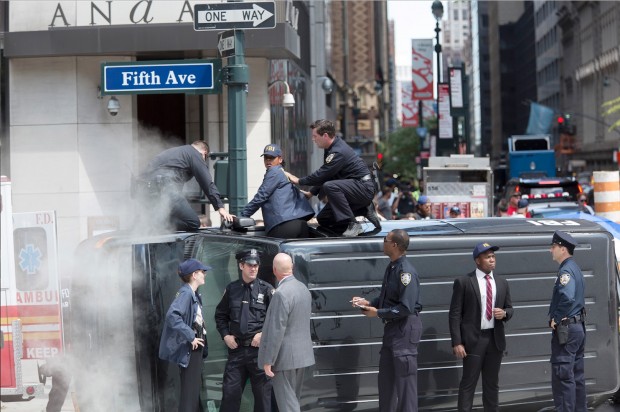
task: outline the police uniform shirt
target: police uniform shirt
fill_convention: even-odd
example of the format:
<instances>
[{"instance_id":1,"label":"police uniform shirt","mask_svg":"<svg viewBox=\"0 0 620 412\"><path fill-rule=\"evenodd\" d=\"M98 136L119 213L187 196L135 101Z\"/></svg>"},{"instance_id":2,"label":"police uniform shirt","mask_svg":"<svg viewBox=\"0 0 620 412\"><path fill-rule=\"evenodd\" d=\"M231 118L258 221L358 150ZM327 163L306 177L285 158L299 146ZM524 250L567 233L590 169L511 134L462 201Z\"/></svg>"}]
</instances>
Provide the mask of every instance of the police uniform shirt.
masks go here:
<instances>
[{"instance_id":1,"label":"police uniform shirt","mask_svg":"<svg viewBox=\"0 0 620 412\"><path fill-rule=\"evenodd\" d=\"M233 335L240 339L248 339L253 337L257 333L261 332L265 319L266 314L274 289L270 284L260 279L256 279L251 284L251 293L250 310L248 322L248 330L246 336L241 336L239 329L239 318L240 310L244 293L244 284L243 280L234 281L227 286L220 302L216 308L215 315L216 327L222 338L228 335Z\"/></svg>"},{"instance_id":2,"label":"police uniform shirt","mask_svg":"<svg viewBox=\"0 0 620 412\"><path fill-rule=\"evenodd\" d=\"M368 167L365 163L348 144L338 137L336 137L331 146L324 151L324 164L317 170L309 176L299 179L299 184L307 186L319 186L328 181L346 179L360 179L365 176L370 174ZM315 195L315 190L312 191Z\"/></svg>"},{"instance_id":3,"label":"police uniform shirt","mask_svg":"<svg viewBox=\"0 0 620 412\"><path fill-rule=\"evenodd\" d=\"M373 300L372 306L377 307L377 314L381 319L388 320L392 320L406 317L410 315L421 311L422 307L419 302L419 292L420 286L419 277L413 265L407 259L404 255L390 263L386 269L382 286L380 297Z\"/></svg>"},{"instance_id":4,"label":"police uniform shirt","mask_svg":"<svg viewBox=\"0 0 620 412\"><path fill-rule=\"evenodd\" d=\"M145 178L153 181L157 175L161 175L172 180L182 190L183 184L195 177L201 189L205 193L215 210L217 210L223 207L220 194L212 179L207 163L200 152L190 145L185 145L165 150L154 158L149 165Z\"/></svg>"},{"instance_id":5,"label":"police uniform shirt","mask_svg":"<svg viewBox=\"0 0 620 412\"><path fill-rule=\"evenodd\" d=\"M550 305L549 314L550 318L555 320L556 325L564 318L569 318L580 314L585 306L585 285L583 275L579 267L571 256L563 261L560 265L553 292L552 300Z\"/></svg>"}]
</instances>

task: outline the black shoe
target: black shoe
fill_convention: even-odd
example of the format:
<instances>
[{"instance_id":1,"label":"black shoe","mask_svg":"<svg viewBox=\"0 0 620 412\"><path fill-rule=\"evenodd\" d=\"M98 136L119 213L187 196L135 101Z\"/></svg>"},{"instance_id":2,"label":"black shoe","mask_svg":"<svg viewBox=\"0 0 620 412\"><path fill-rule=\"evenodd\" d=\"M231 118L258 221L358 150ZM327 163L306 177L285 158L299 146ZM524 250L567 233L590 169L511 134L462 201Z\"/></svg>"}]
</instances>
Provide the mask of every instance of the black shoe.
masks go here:
<instances>
[{"instance_id":1,"label":"black shoe","mask_svg":"<svg viewBox=\"0 0 620 412\"><path fill-rule=\"evenodd\" d=\"M342 235L346 237L355 237L359 235L362 231L362 225L356 222L350 222L347 228L343 233Z\"/></svg>"},{"instance_id":2,"label":"black shoe","mask_svg":"<svg viewBox=\"0 0 620 412\"><path fill-rule=\"evenodd\" d=\"M381 229L381 225L373 203L371 202L372 203L368 205L367 210L365 217L373 224L376 229Z\"/></svg>"}]
</instances>

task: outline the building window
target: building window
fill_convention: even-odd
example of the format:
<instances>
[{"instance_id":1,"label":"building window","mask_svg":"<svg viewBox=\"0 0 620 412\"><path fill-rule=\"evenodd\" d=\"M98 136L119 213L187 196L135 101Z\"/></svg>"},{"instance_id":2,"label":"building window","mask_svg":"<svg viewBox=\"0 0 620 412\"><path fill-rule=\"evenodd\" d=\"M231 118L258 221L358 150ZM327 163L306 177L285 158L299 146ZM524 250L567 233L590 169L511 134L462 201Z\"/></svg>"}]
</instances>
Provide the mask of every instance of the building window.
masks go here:
<instances>
[{"instance_id":1,"label":"building window","mask_svg":"<svg viewBox=\"0 0 620 412\"><path fill-rule=\"evenodd\" d=\"M453 19L454 21L458 21L459 19L459 10L454 10L453 16L454 15Z\"/></svg>"}]
</instances>

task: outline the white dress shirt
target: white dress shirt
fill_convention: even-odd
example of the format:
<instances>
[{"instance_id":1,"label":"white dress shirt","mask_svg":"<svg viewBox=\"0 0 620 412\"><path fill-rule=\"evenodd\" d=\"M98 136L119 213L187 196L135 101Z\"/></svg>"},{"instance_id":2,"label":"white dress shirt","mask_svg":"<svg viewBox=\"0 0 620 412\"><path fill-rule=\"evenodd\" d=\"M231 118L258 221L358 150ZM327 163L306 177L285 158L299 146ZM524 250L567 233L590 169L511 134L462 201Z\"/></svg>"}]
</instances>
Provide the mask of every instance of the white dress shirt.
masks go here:
<instances>
[{"instance_id":1,"label":"white dress shirt","mask_svg":"<svg viewBox=\"0 0 620 412\"><path fill-rule=\"evenodd\" d=\"M494 316L492 315L490 321L486 317L486 303L487 299L486 292L486 282L487 282L485 278L486 274L479 269L476 269L476 275L480 291L481 305L481 330L494 328ZM493 272L488 273L491 277L490 281L492 288L492 294L493 292L492 301L493 303L492 308L495 308L496 294L497 292Z\"/></svg>"}]
</instances>

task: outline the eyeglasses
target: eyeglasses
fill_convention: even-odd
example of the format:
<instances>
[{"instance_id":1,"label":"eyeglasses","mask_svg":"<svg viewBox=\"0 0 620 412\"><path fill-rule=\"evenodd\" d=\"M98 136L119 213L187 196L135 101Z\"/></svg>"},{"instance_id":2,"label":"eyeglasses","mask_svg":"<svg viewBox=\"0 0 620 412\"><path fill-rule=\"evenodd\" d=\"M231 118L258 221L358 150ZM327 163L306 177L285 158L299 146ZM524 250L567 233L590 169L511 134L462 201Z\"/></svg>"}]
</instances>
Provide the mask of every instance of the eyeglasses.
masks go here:
<instances>
[{"instance_id":1,"label":"eyeglasses","mask_svg":"<svg viewBox=\"0 0 620 412\"><path fill-rule=\"evenodd\" d=\"M387 238L389 237L385 236L383 240L385 244L386 243L396 243L392 240Z\"/></svg>"},{"instance_id":2,"label":"eyeglasses","mask_svg":"<svg viewBox=\"0 0 620 412\"><path fill-rule=\"evenodd\" d=\"M586 199L578 199L579 202L584 203L586 202Z\"/></svg>"},{"instance_id":3,"label":"eyeglasses","mask_svg":"<svg viewBox=\"0 0 620 412\"><path fill-rule=\"evenodd\" d=\"M514 194L510 197L520 197L520 195L516 194Z\"/></svg>"}]
</instances>

